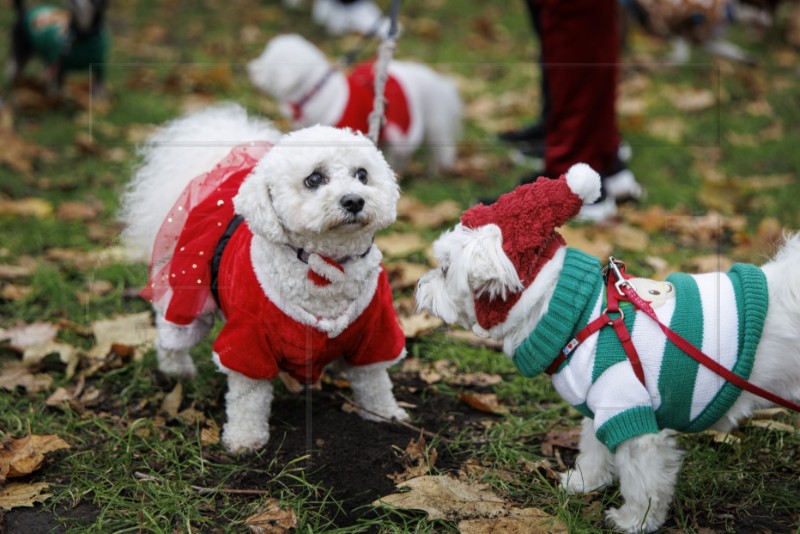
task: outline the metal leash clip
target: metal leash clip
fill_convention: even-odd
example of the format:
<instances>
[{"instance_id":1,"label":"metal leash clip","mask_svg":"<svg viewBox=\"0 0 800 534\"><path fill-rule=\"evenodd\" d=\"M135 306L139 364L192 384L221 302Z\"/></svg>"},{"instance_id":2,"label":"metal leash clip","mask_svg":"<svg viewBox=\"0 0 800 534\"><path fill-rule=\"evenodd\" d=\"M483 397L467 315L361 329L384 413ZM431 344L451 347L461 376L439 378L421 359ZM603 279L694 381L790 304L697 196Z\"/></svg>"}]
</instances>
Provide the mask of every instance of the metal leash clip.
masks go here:
<instances>
[{"instance_id":1,"label":"metal leash clip","mask_svg":"<svg viewBox=\"0 0 800 534\"><path fill-rule=\"evenodd\" d=\"M619 295L624 297L626 295L622 288L627 287L631 288L635 293L636 289L635 286L628 280L623 277L622 270L624 270L625 266L624 262L618 260L612 256L609 256L609 260L608 265L604 268L603 273L604 278L607 282L609 271L613 271L616 278L614 285Z\"/></svg>"}]
</instances>

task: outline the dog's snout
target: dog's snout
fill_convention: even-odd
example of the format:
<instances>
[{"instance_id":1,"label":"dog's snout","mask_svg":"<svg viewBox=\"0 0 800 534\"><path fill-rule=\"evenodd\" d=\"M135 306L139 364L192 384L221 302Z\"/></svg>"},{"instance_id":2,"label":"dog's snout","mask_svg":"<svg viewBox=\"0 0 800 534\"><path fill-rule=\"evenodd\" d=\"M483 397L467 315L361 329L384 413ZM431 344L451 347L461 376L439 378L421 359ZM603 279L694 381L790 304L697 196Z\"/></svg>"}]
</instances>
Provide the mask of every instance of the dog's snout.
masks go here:
<instances>
[{"instance_id":1,"label":"dog's snout","mask_svg":"<svg viewBox=\"0 0 800 534\"><path fill-rule=\"evenodd\" d=\"M365 200L361 196L354 194L348 194L343 196L340 200L340 205L347 211L353 214L359 213L363 208L365 204Z\"/></svg>"}]
</instances>

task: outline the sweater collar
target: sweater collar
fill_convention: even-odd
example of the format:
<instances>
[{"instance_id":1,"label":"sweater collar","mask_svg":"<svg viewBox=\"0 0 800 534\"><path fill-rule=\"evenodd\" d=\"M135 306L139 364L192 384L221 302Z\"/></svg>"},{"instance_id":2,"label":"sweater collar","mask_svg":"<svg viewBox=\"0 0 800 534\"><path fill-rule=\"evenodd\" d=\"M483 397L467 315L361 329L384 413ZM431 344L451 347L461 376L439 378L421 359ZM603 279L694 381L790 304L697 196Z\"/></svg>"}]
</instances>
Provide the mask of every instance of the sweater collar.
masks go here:
<instances>
[{"instance_id":1,"label":"sweater collar","mask_svg":"<svg viewBox=\"0 0 800 534\"><path fill-rule=\"evenodd\" d=\"M548 310L526 340L515 350L513 361L522 374L530 377L542 373L554 360L588 318L592 307L603 288L602 267L599 259L576 249L568 248L566 254L563 267L553 295L548 305Z\"/></svg>"}]
</instances>

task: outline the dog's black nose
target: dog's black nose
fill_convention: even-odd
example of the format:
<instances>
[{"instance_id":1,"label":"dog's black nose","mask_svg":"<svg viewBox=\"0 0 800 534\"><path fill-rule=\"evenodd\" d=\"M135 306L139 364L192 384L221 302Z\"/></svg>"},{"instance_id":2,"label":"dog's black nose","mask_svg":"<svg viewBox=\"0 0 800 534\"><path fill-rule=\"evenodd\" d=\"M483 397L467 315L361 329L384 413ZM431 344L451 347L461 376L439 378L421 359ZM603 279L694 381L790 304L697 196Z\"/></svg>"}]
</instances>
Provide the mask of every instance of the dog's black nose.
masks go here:
<instances>
[{"instance_id":1,"label":"dog's black nose","mask_svg":"<svg viewBox=\"0 0 800 534\"><path fill-rule=\"evenodd\" d=\"M340 204L344 209L353 214L359 213L363 208L365 204L365 200L358 195L354 194L348 194L343 196L340 200Z\"/></svg>"}]
</instances>

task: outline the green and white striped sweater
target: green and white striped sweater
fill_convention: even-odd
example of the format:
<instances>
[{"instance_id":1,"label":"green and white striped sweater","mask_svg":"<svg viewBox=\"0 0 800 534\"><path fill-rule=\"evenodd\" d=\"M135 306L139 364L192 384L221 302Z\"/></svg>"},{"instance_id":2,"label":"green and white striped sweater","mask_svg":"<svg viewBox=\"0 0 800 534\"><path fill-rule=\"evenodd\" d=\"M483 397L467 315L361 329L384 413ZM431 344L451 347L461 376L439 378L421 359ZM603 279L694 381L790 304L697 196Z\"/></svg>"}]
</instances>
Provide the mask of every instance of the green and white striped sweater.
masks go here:
<instances>
[{"instance_id":1,"label":"green and white striped sweater","mask_svg":"<svg viewBox=\"0 0 800 534\"><path fill-rule=\"evenodd\" d=\"M703 430L719 420L738 398L741 390L700 365L669 342L656 323L642 312L635 312L629 303L623 303L626 323L644 368L646 387L638 381L613 328L603 328L583 342L552 376L554 386L561 396L585 415L593 418L597 437L613 452L618 444L632 437L666 428L690 432ZM767 311L768 299L766 276L757 266L736 263L728 273L711 273L699 275L673 274L666 279L674 288L674 296L655 309L658 318L712 358L745 379L749 377ZM605 306L605 289L599 260L576 249L567 249L564 266L546 314L528 338L515 351L514 362L524 376L534 376L544 371L582 328L601 313Z\"/></svg>"}]
</instances>

